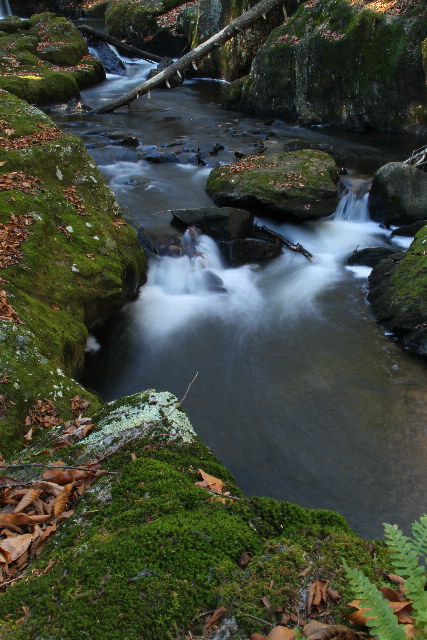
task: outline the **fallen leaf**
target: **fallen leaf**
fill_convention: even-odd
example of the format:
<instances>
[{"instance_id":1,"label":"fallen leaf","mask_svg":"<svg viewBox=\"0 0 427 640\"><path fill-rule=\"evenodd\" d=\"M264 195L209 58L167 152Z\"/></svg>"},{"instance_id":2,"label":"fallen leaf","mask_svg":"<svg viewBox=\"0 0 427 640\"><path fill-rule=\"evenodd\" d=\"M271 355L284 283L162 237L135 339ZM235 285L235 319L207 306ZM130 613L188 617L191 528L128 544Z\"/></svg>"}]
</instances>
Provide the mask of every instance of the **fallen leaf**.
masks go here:
<instances>
[{"instance_id":1,"label":"fallen leaf","mask_svg":"<svg viewBox=\"0 0 427 640\"><path fill-rule=\"evenodd\" d=\"M224 487L224 483L219 479L206 473L202 469L198 469L198 470L202 477L204 481L199 481L195 483L196 485L209 490L214 491L218 493L222 493Z\"/></svg>"},{"instance_id":2,"label":"fallen leaf","mask_svg":"<svg viewBox=\"0 0 427 640\"><path fill-rule=\"evenodd\" d=\"M287 627L280 625L273 628L267 636L267 640L295 640L295 632Z\"/></svg>"},{"instance_id":3,"label":"fallen leaf","mask_svg":"<svg viewBox=\"0 0 427 640\"><path fill-rule=\"evenodd\" d=\"M261 600L265 608L271 608L272 606L272 605L268 599L269 598L263 597L261 597Z\"/></svg>"},{"instance_id":4,"label":"fallen leaf","mask_svg":"<svg viewBox=\"0 0 427 640\"><path fill-rule=\"evenodd\" d=\"M215 610L205 624L203 628L203 632L206 633L210 628L211 627L223 617L227 611L227 609L223 606L221 606Z\"/></svg>"},{"instance_id":5,"label":"fallen leaf","mask_svg":"<svg viewBox=\"0 0 427 640\"><path fill-rule=\"evenodd\" d=\"M238 562L239 566L243 568L247 566L248 565L253 554L250 552L246 552L246 551L241 554L241 555Z\"/></svg>"},{"instance_id":6,"label":"fallen leaf","mask_svg":"<svg viewBox=\"0 0 427 640\"><path fill-rule=\"evenodd\" d=\"M74 482L72 482L66 485L65 485L62 491L56 498L54 502L53 512L56 517L64 511L70 496L72 490L74 486Z\"/></svg>"},{"instance_id":7,"label":"fallen leaf","mask_svg":"<svg viewBox=\"0 0 427 640\"><path fill-rule=\"evenodd\" d=\"M21 513L0 513L0 527L12 525L22 526L23 525L31 525L40 522L44 522L50 519L50 515L29 515Z\"/></svg>"},{"instance_id":8,"label":"fallen leaf","mask_svg":"<svg viewBox=\"0 0 427 640\"><path fill-rule=\"evenodd\" d=\"M309 640L331 640L334 638L342 638L346 640L358 640L363 635L353 631L347 627L342 625L330 625L316 621L313 621L304 626L304 636Z\"/></svg>"},{"instance_id":9,"label":"fallen leaf","mask_svg":"<svg viewBox=\"0 0 427 640\"><path fill-rule=\"evenodd\" d=\"M26 492L14 510L14 513L18 513L24 511L24 509L34 502L38 498L41 493L41 491L37 489L29 488Z\"/></svg>"},{"instance_id":10,"label":"fallen leaf","mask_svg":"<svg viewBox=\"0 0 427 640\"><path fill-rule=\"evenodd\" d=\"M32 534L23 534L18 536L11 538L10 537L0 541L0 550L4 555L7 559L7 563L13 562L23 554L27 549L33 540Z\"/></svg>"},{"instance_id":11,"label":"fallen leaf","mask_svg":"<svg viewBox=\"0 0 427 640\"><path fill-rule=\"evenodd\" d=\"M56 304L51 304L51 306L50 304L51 308L57 311L61 310L60 309L58 305Z\"/></svg>"}]
</instances>

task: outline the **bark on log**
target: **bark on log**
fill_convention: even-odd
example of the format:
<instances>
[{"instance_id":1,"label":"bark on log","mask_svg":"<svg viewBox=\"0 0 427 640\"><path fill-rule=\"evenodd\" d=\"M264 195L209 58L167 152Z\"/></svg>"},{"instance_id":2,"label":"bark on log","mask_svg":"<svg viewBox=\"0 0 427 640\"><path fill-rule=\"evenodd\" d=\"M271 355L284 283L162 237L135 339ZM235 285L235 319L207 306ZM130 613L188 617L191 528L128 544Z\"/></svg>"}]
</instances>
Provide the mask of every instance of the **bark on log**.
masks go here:
<instances>
[{"instance_id":1,"label":"bark on log","mask_svg":"<svg viewBox=\"0 0 427 640\"><path fill-rule=\"evenodd\" d=\"M288 239L284 236L270 229L265 225L260 226L255 224L254 226L255 230L263 232L269 236L274 238L282 244L292 251L300 253L310 261L313 259L313 255L300 244L298 243L294 243Z\"/></svg>"},{"instance_id":2,"label":"bark on log","mask_svg":"<svg viewBox=\"0 0 427 640\"><path fill-rule=\"evenodd\" d=\"M163 84L167 83L174 75L178 75L192 64L197 69L196 62L201 59L248 27L261 16L264 17L267 13L280 4L284 5L284 0L261 0L260 2L233 21L223 29L203 43L199 45L163 71L147 81L139 85L126 94L109 102L98 109L97 113L107 113L129 104L134 100L156 88Z\"/></svg>"},{"instance_id":3,"label":"bark on log","mask_svg":"<svg viewBox=\"0 0 427 640\"><path fill-rule=\"evenodd\" d=\"M91 37L113 45L124 52L130 54L134 57L142 58L143 59L154 62L160 62L162 58L156 55L142 50L138 48L123 42L107 34L97 31L86 25L81 25L77 27L81 33Z\"/></svg>"}]
</instances>

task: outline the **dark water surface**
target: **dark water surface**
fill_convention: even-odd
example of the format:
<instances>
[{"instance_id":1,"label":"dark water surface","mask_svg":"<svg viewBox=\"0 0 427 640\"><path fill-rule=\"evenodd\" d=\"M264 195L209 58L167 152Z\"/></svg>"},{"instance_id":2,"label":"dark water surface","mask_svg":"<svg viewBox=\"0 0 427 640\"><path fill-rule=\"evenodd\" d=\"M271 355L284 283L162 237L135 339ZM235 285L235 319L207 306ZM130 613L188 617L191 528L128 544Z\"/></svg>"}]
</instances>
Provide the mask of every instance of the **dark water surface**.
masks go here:
<instances>
[{"instance_id":1,"label":"dark water surface","mask_svg":"<svg viewBox=\"0 0 427 640\"><path fill-rule=\"evenodd\" d=\"M211 293L200 284L200 267L185 258L152 259L148 282L137 301L127 307L99 353L89 361L84 381L108 399L152 387L169 390L181 396L197 370L199 374L184 405L198 434L234 473L241 488L249 495L264 495L293 501L305 506L334 509L346 516L356 531L369 536L381 534L384 520L406 526L426 509L427 466L426 371L423 361L399 349L372 319L365 301L367 270L346 270L343 259L356 247L390 245L390 235L358 212L352 222L339 217L296 226L267 221L270 226L307 247L316 256L313 264L290 252L265 267L248 266L232 270L224 267L213 245L205 244L206 266L223 280L227 294ZM234 151L255 152L262 140L296 137L335 146L343 163L356 174L370 173L386 161L404 159L421 142L410 136L342 132L319 128L305 129L258 117L249 117L220 109L221 82L196 81L178 89L154 91L150 102L145 97L126 110L104 116L53 114L59 125L81 136L114 191L130 223L164 238L175 235L168 209L212 205L204 189L211 166L234 160ZM153 165L144 160L140 150L114 145L106 134L117 131L137 136L145 148L178 141L183 144L163 150L195 149L219 143L225 147L203 167L192 164ZM149 70L149 65L131 65L129 78L114 78L84 93L83 101L93 106L131 88Z\"/></svg>"}]
</instances>

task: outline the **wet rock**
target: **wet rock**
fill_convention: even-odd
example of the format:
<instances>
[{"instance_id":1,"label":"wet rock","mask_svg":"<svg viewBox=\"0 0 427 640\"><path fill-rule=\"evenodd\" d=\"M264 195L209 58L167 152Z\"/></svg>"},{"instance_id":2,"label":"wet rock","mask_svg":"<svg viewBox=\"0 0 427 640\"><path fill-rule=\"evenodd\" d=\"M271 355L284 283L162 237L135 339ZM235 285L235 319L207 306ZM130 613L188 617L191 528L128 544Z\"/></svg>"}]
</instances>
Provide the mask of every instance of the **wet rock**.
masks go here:
<instances>
[{"instance_id":1,"label":"wet rock","mask_svg":"<svg viewBox=\"0 0 427 640\"><path fill-rule=\"evenodd\" d=\"M97 39L93 38L89 38L88 41L91 48L95 50L97 56L103 64L104 70L108 73L122 76L126 75L126 69L123 62L111 48L108 44Z\"/></svg>"},{"instance_id":2,"label":"wet rock","mask_svg":"<svg viewBox=\"0 0 427 640\"><path fill-rule=\"evenodd\" d=\"M139 145L139 141L137 137L133 136L125 136L125 137L117 141L116 145L117 144L121 146L132 147L138 147Z\"/></svg>"},{"instance_id":3,"label":"wet rock","mask_svg":"<svg viewBox=\"0 0 427 640\"><path fill-rule=\"evenodd\" d=\"M244 210L226 207L220 208L210 208L170 210L175 219L186 226L197 226L204 233L211 236L216 239L230 239L245 238L252 235L253 229L253 214Z\"/></svg>"},{"instance_id":4,"label":"wet rock","mask_svg":"<svg viewBox=\"0 0 427 640\"><path fill-rule=\"evenodd\" d=\"M424 226L417 234L409 249L404 253L396 254L378 263L373 269L369 278L369 286L368 299L376 319L380 322L389 330L402 339L407 348L423 355L427 353L426 321L427 317L427 226Z\"/></svg>"},{"instance_id":5,"label":"wet rock","mask_svg":"<svg viewBox=\"0 0 427 640\"><path fill-rule=\"evenodd\" d=\"M423 227L427 224L427 219L425 220L420 220L411 224L402 226L397 228L392 231L392 236L401 236L412 237Z\"/></svg>"},{"instance_id":6,"label":"wet rock","mask_svg":"<svg viewBox=\"0 0 427 640\"><path fill-rule=\"evenodd\" d=\"M365 248L352 253L347 260L347 265L354 266L364 266L373 267L382 260L396 254L396 248L377 247L375 248Z\"/></svg>"},{"instance_id":7,"label":"wet rock","mask_svg":"<svg viewBox=\"0 0 427 640\"><path fill-rule=\"evenodd\" d=\"M154 164L167 163L178 163L179 159L177 155L171 152L162 152L154 150L149 152L145 154L145 160L149 162Z\"/></svg>"},{"instance_id":8,"label":"wet rock","mask_svg":"<svg viewBox=\"0 0 427 640\"><path fill-rule=\"evenodd\" d=\"M282 253L281 248L279 243L274 243L255 238L244 238L230 241L228 249L229 253L229 259L231 266L236 267L246 264L257 263L262 263L277 257Z\"/></svg>"},{"instance_id":9,"label":"wet rock","mask_svg":"<svg viewBox=\"0 0 427 640\"><path fill-rule=\"evenodd\" d=\"M369 208L372 219L392 224L409 223L425 219L427 211L427 173L404 163L393 162L382 166L374 175L369 200Z\"/></svg>"},{"instance_id":10,"label":"wet rock","mask_svg":"<svg viewBox=\"0 0 427 640\"><path fill-rule=\"evenodd\" d=\"M210 173L207 183L207 190L214 202L222 206L236 205L253 209L261 209L272 213L299 218L306 219L330 215L336 208L338 201L337 191L333 181L337 170L334 160L330 155L319 151L303 150L286 153L273 154L266 156L249 156L230 165L218 167Z\"/></svg>"}]
</instances>

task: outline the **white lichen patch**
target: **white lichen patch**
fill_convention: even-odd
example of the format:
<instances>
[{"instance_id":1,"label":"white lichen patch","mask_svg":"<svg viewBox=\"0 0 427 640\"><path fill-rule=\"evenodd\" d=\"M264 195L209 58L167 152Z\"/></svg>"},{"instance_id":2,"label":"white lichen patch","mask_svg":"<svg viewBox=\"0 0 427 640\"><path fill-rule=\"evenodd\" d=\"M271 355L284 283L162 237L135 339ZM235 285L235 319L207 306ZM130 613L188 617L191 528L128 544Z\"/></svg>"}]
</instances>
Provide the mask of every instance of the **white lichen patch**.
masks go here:
<instances>
[{"instance_id":1,"label":"white lichen patch","mask_svg":"<svg viewBox=\"0 0 427 640\"><path fill-rule=\"evenodd\" d=\"M148 438L161 436L165 440L180 440L184 442L191 442L196 435L186 414L179 408L177 397L168 392L157 392L153 389L110 403L111 411L100 420L95 430L86 437L82 444L92 453L98 454L107 450L111 447L115 448L140 433Z\"/></svg>"},{"instance_id":2,"label":"white lichen patch","mask_svg":"<svg viewBox=\"0 0 427 640\"><path fill-rule=\"evenodd\" d=\"M63 179L63 175L60 169L58 168L60 167L56 167L56 175L59 180L62 180Z\"/></svg>"}]
</instances>

